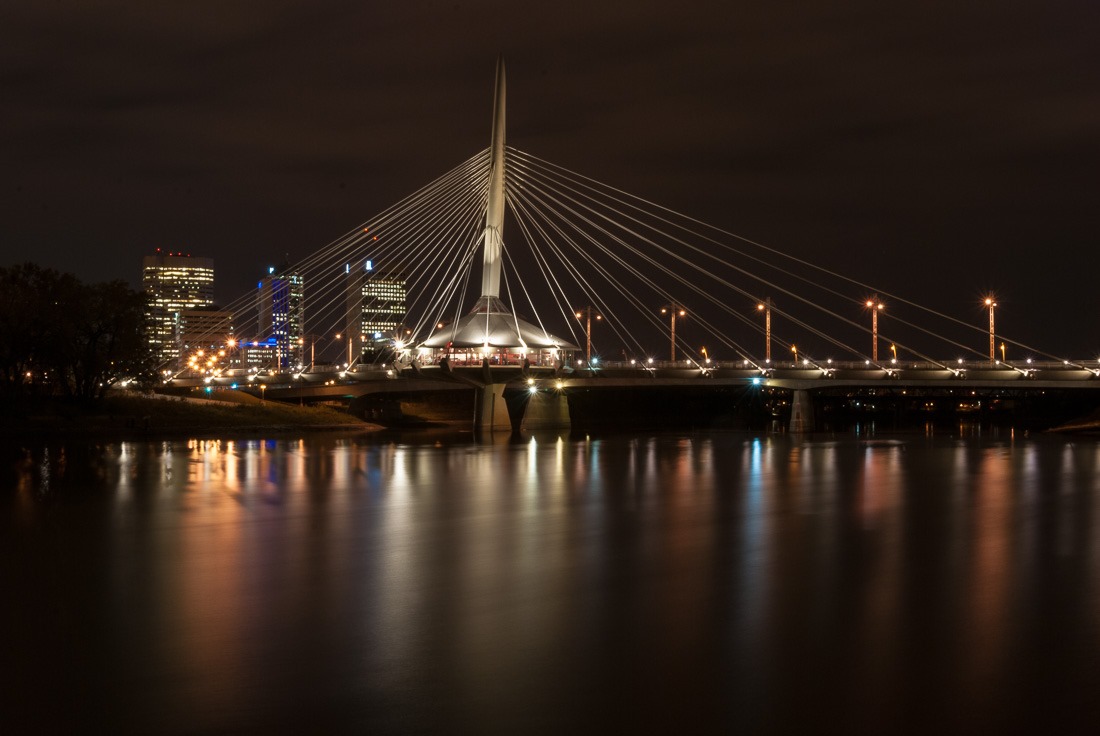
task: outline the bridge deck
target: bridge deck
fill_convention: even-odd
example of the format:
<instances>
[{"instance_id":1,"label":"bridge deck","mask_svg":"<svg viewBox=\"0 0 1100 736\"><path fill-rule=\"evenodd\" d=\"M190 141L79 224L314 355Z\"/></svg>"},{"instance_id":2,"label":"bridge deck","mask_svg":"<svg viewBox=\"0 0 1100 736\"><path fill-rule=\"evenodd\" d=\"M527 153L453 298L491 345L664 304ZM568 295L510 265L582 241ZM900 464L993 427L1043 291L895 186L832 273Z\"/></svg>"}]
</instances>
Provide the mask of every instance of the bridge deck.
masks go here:
<instances>
[{"instance_id":1,"label":"bridge deck","mask_svg":"<svg viewBox=\"0 0 1100 736\"><path fill-rule=\"evenodd\" d=\"M438 366L371 368L342 372L326 371L248 376L227 376L204 379L174 379L172 386L234 388L280 400L301 396L313 399L348 398L377 393L414 393L465 390L489 384L529 385L538 390L583 388L708 386L721 387L754 385L792 390L853 389L881 387L941 389L945 390L1009 388L1027 390L1100 388L1099 371L1080 365L1057 363L1030 364L1026 367L975 363L946 367L937 364L915 363L878 367L857 363L836 363L820 367L780 365L764 370L745 364L679 365L665 363L654 365L607 364L595 369L558 369L542 366L462 366L443 369Z\"/></svg>"}]
</instances>

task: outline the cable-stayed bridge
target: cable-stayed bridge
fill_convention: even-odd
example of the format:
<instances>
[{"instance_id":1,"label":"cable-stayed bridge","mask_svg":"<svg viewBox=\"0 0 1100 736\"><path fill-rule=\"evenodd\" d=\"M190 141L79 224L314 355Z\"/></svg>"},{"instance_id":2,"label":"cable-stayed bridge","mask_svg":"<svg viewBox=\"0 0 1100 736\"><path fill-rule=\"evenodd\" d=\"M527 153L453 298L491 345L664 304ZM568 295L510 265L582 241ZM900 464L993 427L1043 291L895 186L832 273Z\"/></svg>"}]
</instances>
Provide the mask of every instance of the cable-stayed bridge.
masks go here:
<instances>
[{"instance_id":1,"label":"cable-stayed bridge","mask_svg":"<svg viewBox=\"0 0 1100 736\"><path fill-rule=\"evenodd\" d=\"M983 298L980 321L941 313L880 285L867 284L678 213L505 144L505 67L498 61L490 146L288 269L305 287L305 335L289 345L285 323L256 324L254 336L283 346L274 364L249 368L189 367L167 377L167 383L233 386L273 399L319 400L332 398L439 396L458 391L475 395L468 409L477 428L557 425L599 413L600 396L624 411L660 401L667 411L714 413L753 401L754 393L783 391L792 432L813 429L815 395L907 396L916 401L987 404L1045 392L1095 394L1100 385L1100 360L1063 357L997 332L995 295ZM257 299L248 293L226 308L245 314ZM341 359L318 366L317 348Z\"/></svg>"}]
</instances>

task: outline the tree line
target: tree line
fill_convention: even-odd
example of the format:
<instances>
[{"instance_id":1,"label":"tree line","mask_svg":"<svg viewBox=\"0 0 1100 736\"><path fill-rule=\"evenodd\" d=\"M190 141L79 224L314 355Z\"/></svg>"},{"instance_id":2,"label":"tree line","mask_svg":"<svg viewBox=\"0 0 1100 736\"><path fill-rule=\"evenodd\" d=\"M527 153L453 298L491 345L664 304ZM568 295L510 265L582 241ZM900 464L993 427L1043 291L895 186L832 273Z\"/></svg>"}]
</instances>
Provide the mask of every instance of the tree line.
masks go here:
<instances>
[{"instance_id":1,"label":"tree line","mask_svg":"<svg viewBox=\"0 0 1100 736\"><path fill-rule=\"evenodd\" d=\"M146 294L131 288L122 280L90 284L81 281L73 275L27 263L0 268L0 395L9 399L33 396L57 396L81 399L94 399L102 396L111 385L122 377L151 378L153 365L146 338Z\"/></svg>"}]
</instances>

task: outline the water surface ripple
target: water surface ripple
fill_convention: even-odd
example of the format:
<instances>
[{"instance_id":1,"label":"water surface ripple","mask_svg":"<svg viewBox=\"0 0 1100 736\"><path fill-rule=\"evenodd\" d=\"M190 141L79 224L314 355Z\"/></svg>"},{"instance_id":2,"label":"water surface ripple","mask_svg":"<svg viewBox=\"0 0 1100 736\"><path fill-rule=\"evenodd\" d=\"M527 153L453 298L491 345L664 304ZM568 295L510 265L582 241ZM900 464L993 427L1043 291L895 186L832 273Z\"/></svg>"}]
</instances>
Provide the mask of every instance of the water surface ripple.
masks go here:
<instances>
[{"instance_id":1,"label":"water surface ripple","mask_svg":"<svg viewBox=\"0 0 1100 736\"><path fill-rule=\"evenodd\" d=\"M5 455L2 498L0 703L18 732L209 733L963 733L1085 733L1100 718L1100 442L1007 434L989 436L797 437L721 433L569 438L553 434L483 443L451 437L37 444Z\"/></svg>"}]
</instances>

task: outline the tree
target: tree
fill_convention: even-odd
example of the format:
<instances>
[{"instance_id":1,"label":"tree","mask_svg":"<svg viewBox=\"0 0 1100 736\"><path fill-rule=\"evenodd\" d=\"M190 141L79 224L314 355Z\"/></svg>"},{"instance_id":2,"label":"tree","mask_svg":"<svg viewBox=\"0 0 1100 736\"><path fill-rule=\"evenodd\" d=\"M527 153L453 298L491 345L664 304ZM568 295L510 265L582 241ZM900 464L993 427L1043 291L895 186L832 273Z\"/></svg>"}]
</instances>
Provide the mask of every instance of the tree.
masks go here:
<instances>
[{"instance_id":1,"label":"tree","mask_svg":"<svg viewBox=\"0 0 1100 736\"><path fill-rule=\"evenodd\" d=\"M64 342L70 349L67 363L58 366L74 396L87 399L100 397L115 380L122 376L132 376L141 369L147 343L145 339L145 297L143 293L132 290L121 280L81 287L78 299L80 308L69 339Z\"/></svg>"},{"instance_id":2,"label":"tree","mask_svg":"<svg viewBox=\"0 0 1100 736\"><path fill-rule=\"evenodd\" d=\"M145 294L129 288L122 280L87 286L73 276L27 263L0 270L0 391L11 397L38 391L86 399L99 398L113 382L123 375L140 377L150 370L145 324Z\"/></svg>"},{"instance_id":3,"label":"tree","mask_svg":"<svg viewBox=\"0 0 1100 736\"><path fill-rule=\"evenodd\" d=\"M18 396L43 387L49 380L47 373L55 324L60 314L56 306L60 299L59 291L63 289L61 273L28 263L0 269L0 374L3 393L10 396Z\"/></svg>"}]
</instances>

